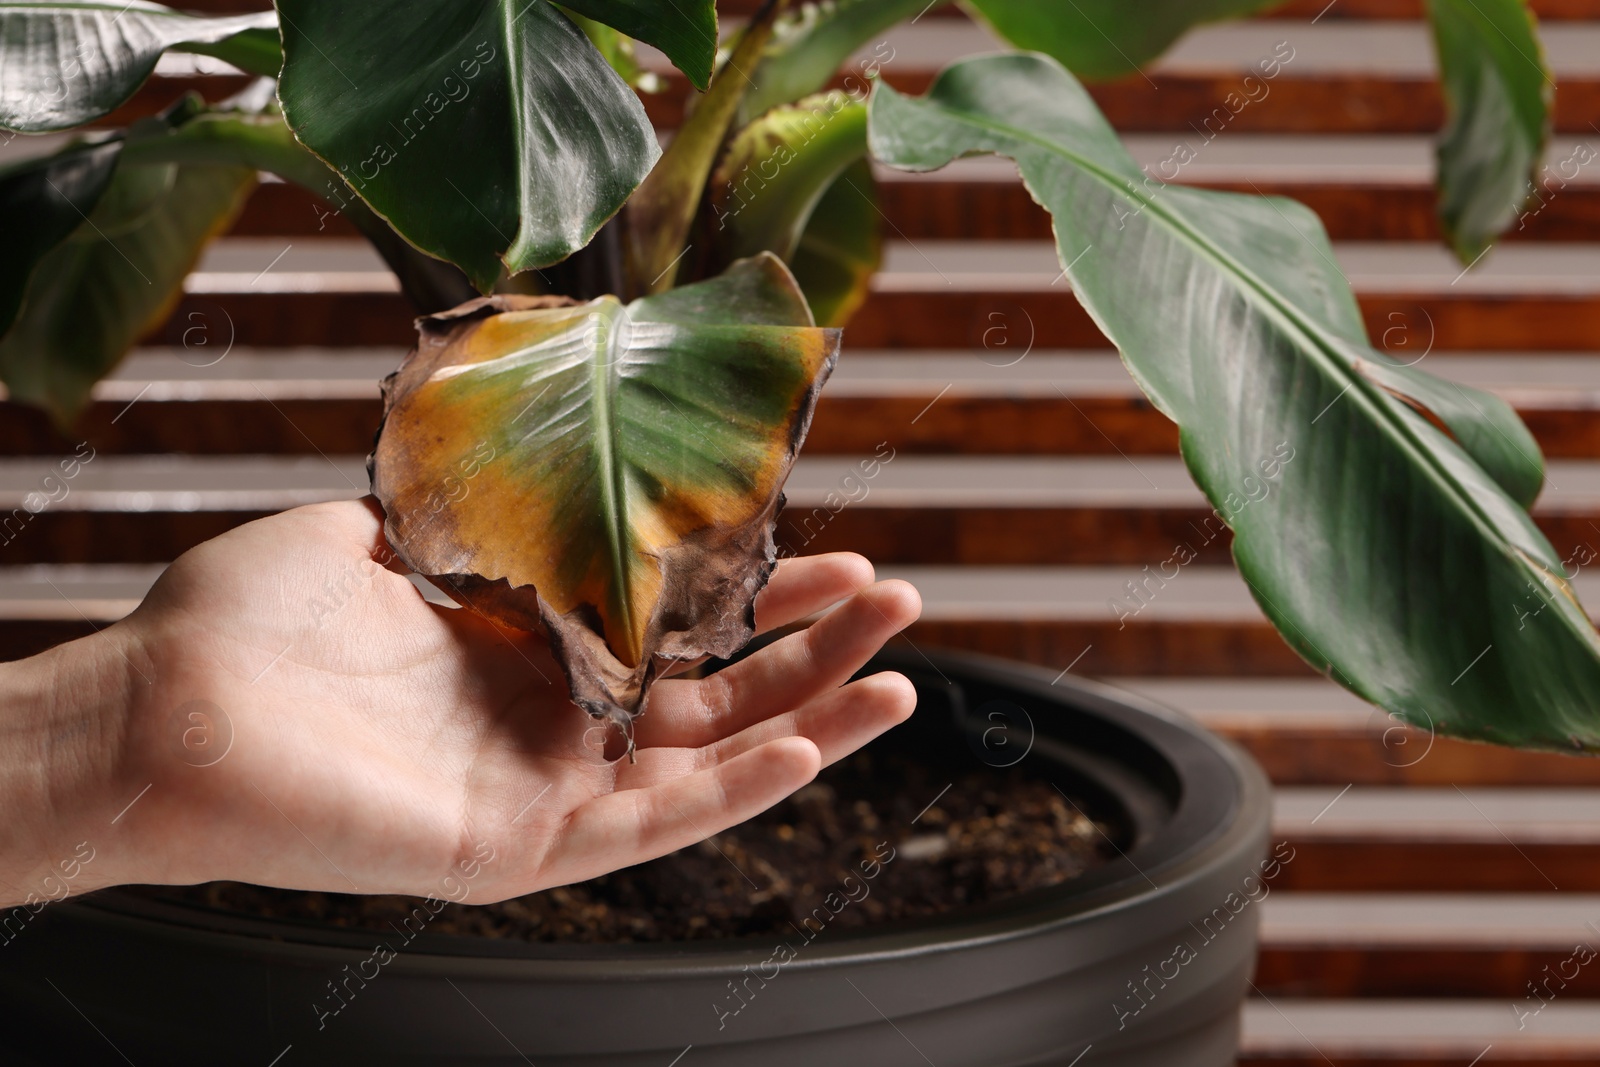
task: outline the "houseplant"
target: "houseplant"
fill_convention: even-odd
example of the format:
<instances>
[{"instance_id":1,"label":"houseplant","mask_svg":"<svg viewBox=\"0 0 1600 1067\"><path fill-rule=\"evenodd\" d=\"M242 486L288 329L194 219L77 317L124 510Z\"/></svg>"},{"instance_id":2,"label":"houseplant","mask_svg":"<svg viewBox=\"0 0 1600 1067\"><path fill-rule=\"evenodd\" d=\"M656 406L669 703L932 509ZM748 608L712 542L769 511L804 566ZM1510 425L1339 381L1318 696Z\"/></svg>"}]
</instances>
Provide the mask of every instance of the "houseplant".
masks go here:
<instances>
[{"instance_id":1,"label":"houseplant","mask_svg":"<svg viewBox=\"0 0 1600 1067\"><path fill-rule=\"evenodd\" d=\"M0 75L5 125L36 131L90 122L131 92L164 42L210 51L278 80L282 117L267 93L247 94L224 109L185 105L110 140L93 141L1 175L24 253L13 257L0 364L12 394L52 404L63 417L163 305L114 261L129 248L149 251L148 274L176 287L204 237L221 229L256 169L271 170L324 194L374 239L424 311L446 311L479 290L502 289L501 314L555 311L514 297L606 298L604 322L632 321L621 301L654 300L681 284L701 332L730 326L733 290L759 275L766 305L791 309L739 327L805 331L786 280L764 253L786 260L819 321L841 323L860 298L876 257L864 151L890 165L929 170L970 151L1012 156L1036 197L1054 213L1064 273L1152 399L1182 427L1185 459L1235 537L1238 565L1268 616L1307 659L1362 696L1449 734L1580 750L1592 743L1597 644L1554 553L1525 516L1543 476L1532 439L1504 404L1397 365L1372 351L1314 217L1288 202L1205 194L1162 184L1133 165L1064 65L1091 75L1113 73L1160 50L1196 17L1231 14L1228 4L1124 17L1113 4L1041 14L1037 5L981 0L975 8L1018 44L1050 51L960 62L920 100L858 82L818 97L839 62L924 3L843 3L785 19L769 4L739 37L715 79L711 4L663 13L624 3L573 4L574 22L542 1L519 7L416 5L405 18L338 5L280 3L282 56L274 52L270 18L187 21L139 4L122 14L90 5L16 5L17 47L93 65L73 27L114 35L121 20L153 27L89 78L19 62ZM1517 213L1544 136L1547 85L1526 13L1518 4L1439 4L1430 7L1455 113L1441 146L1441 215L1458 253L1470 263ZM707 93L661 159L624 77L632 69L619 31L660 46ZM585 703L624 723L649 680L627 677ZM614 327L583 334L595 366L636 354ZM684 420L684 438L706 437L726 411ZM641 636L618 662L634 671L651 661ZM686 339L674 353L691 361L708 346ZM736 635L674 653L727 650ZM777 488L768 478L751 499L764 506ZM1263 481L1277 481L1276 506L1263 506ZM126 302L103 299L121 279ZM87 307L97 336L83 344ZM1470 667L1475 686L1453 684Z\"/></svg>"}]
</instances>

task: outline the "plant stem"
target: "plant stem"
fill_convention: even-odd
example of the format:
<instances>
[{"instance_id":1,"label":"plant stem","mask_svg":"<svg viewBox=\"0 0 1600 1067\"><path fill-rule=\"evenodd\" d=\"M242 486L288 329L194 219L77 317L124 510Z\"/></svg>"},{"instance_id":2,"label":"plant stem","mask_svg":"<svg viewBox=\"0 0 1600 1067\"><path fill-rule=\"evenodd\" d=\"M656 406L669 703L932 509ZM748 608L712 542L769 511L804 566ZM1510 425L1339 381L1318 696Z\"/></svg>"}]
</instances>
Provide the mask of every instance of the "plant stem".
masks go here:
<instances>
[{"instance_id":1,"label":"plant stem","mask_svg":"<svg viewBox=\"0 0 1600 1067\"><path fill-rule=\"evenodd\" d=\"M679 262L687 251L686 244L710 175L743 97L751 85L746 69L754 70L771 35L777 14L786 6L787 0L768 0L748 25L734 51L629 204L629 294L666 291L675 284Z\"/></svg>"}]
</instances>

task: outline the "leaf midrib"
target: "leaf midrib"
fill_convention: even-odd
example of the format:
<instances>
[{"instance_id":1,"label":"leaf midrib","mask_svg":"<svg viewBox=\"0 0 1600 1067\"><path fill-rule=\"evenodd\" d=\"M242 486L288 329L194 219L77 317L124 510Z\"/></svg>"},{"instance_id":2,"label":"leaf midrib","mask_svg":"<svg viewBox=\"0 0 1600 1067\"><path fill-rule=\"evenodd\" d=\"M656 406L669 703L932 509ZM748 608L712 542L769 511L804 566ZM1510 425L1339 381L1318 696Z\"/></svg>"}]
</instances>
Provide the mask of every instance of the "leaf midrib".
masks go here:
<instances>
[{"instance_id":1,"label":"leaf midrib","mask_svg":"<svg viewBox=\"0 0 1600 1067\"><path fill-rule=\"evenodd\" d=\"M616 644L622 644L635 659L641 650L635 648L631 570L627 561L628 542L626 518L623 506L625 498L624 473L619 458L620 453L614 395L620 378L618 370L625 339L619 337L625 324L626 311L619 305L609 309L604 333L592 350L591 384L602 509L606 530L612 576L615 587L619 619L625 633L611 638Z\"/></svg>"},{"instance_id":2,"label":"leaf midrib","mask_svg":"<svg viewBox=\"0 0 1600 1067\"><path fill-rule=\"evenodd\" d=\"M1224 270L1238 276L1246 293L1255 293L1266 310L1303 337L1310 352L1335 381L1348 380L1347 389L1363 397L1376 422L1418 459L1418 466L1452 495L1478 528L1509 552L1514 547L1474 498L1442 466L1405 423L1373 395L1378 388L1329 351L1316 327L1288 300L1203 235L1195 231L1155 199L1128 188L1097 163L1036 134L939 101L940 109L981 129L1004 134L1067 160L1118 194L1130 196L1167 224L1170 230ZM1037 200L1033 187L1023 172L1023 180ZM1512 554L1520 559L1524 552L1518 551Z\"/></svg>"}]
</instances>

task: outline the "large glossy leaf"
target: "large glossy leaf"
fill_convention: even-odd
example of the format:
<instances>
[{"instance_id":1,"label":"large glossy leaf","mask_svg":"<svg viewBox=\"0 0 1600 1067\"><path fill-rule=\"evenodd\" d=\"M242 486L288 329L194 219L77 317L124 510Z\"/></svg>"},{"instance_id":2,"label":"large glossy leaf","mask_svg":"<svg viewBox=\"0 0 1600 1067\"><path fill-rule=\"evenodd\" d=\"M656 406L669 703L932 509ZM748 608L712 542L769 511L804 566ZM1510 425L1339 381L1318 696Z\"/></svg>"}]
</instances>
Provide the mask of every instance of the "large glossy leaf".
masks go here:
<instances>
[{"instance_id":1,"label":"large glossy leaf","mask_svg":"<svg viewBox=\"0 0 1600 1067\"><path fill-rule=\"evenodd\" d=\"M145 0L0 0L0 127L29 132L68 129L97 119L124 103L152 73L161 54L168 49L204 51L263 74L276 74L276 18L272 12L211 18L183 13Z\"/></svg>"},{"instance_id":2,"label":"large glossy leaf","mask_svg":"<svg viewBox=\"0 0 1600 1067\"><path fill-rule=\"evenodd\" d=\"M652 71L646 70L640 63L634 40L611 27L563 7L563 11L585 34L617 74L633 87L643 93L659 92L662 87L661 79Z\"/></svg>"},{"instance_id":3,"label":"large glossy leaf","mask_svg":"<svg viewBox=\"0 0 1600 1067\"><path fill-rule=\"evenodd\" d=\"M1018 47L1050 54L1083 78L1102 79L1131 74L1162 53L1190 29L1202 23L1236 18L1279 5L1285 0L1123 0L1069 0L1064 4L1037 0L964 0L964 4L989 23L999 34Z\"/></svg>"},{"instance_id":4,"label":"large glossy leaf","mask_svg":"<svg viewBox=\"0 0 1600 1067\"><path fill-rule=\"evenodd\" d=\"M388 540L413 570L442 579L468 605L506 626L547 630L581 707L626 726L663 662L732 653L753 634L753 599L775 564L772 521L822 383L837 356L838 333L813 327L802 297L778 259L765 256L737 264L719 278L625 305L610 296L579 305L557 298L494 296L421 322L419 347L384 385L386 415L371 463L373 491L385 508Z\"/></svg>"},{"instance_id":5,"label":"large glossy leaf","mask_svg":"<svg viewBox=\"0 0 1600 1067\"><path fill-rule=\"evenodd\" d=\"M870 107L874 154L895 166L931 170L969 152L998 152L1016 160L1029 190L1053 213L1060 254L1076 294L1118 348L1141 387L1180 427L1183 454L1198 484L1233 530L1236 563L1266 614L1300 655L1364 697L1419 725L1459 736L1527 746L1588 749L1600 745L1600 640L1572 593L1562 562L1525 512L1485 468L1526 499L1538 463L1531 439L1499 401L1470 391L1449 411L1428 407L1446 387L1399 370L1367 346L1356 305L1314 215L1296 203L1159 185L1139 170L1075 78L1045 56L1017 55L970 60L945 71L924 99L907 98L880 84Z\"/></svg>"},{"instance_id":6,"label":"large glossy leaf","mask_svg":"<svg viewBox=\"0 0 1600 1067\"><path fill-rule=\"evenodd\" d=\"M139 337L165 319L182 291L182 282L208 240L228 227L255 182L256 172L250 168L119 164L95 209L68 238L36 261L18 315L0 340L0 375L13 399L46 407L62 425L69 423L86 401L93 384L110 371Z\"/></svg>"},{"instance_id":7,"label":"large glossy leaf","mask_svg":"<svg viewBox=\"0 0 1600 1067\"><path fill-rule=\"evenodd\" d=\"M1450 244L1463 263L1473 263L1503 230L1515 222L1532 194L1550 131L1553 82L1545 64L1532 13L1522 0L1428 0L1428 10L1433 29L1448 117L1437 151L1439 216Z\"/></svg>"},{"instance_id":8,"label":"large glossy leaf","mask_svg":"<svg viewBox=\"0 0 1600 1067\"><path fill-rule=\"evenodd\" d=\"M631 194L661 153L639 99L576 26L545 0L413 0L392 5L347 0L279 0L286 56L279 90L286 117L299 139L338 171L373 209L419 249L457 264L486 292L505 268L514 273L555 263L585 245Z\"/></svg>"},{"instance_id":9,"label":"large glossy leaf","mask_svg":"<svg viewBox=\"0 0 1600 1067\"><path fill-rule=\"evenodd\" d=\"M659 49L702 90L708 87L717 50L718 28L714 0L562 0L562 6Z\"/></svg>"}]
</instances>

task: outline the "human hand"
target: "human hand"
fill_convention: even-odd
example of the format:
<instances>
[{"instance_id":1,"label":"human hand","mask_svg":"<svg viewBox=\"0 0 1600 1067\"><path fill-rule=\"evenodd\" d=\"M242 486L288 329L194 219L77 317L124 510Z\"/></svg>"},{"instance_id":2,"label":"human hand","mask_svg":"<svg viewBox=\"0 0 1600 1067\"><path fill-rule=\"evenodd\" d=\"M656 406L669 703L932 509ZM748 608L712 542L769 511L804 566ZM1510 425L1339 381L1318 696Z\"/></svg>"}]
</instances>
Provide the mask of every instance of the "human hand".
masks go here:
<instances>
[{"instance_id":1,"label":"human hand","mask_svg":"<svg viewBox=\"0 0 1600 1067\"><path fill-rule=\"evenodd\" d=\"M749 818L808 782L818 771L909 716L916 700L908 680L892 673L844 683L921 609L915 590L903 582L873 583L870 563L846 553L783 561L757 602L758 628L769 631L846 601L822 619L710 678L660 680L636 726L638 763L603 759L603 729L575 706L541 636L505 630L472 611L429 605L407 579L374 561L389 558L375 504L350 501L302 508L244 526L188 552L170 567L132 616L99 634L7 668L12 689L52 685L47 736L75 738L63 772L54 751L42 798L54 809L35 834L4 846L29 858L6 866L5 881L28 885L81 839L95 852L71 891L131 881L179 885L223 878L298 889L419 895L488 902L597 876L665 854ZM30 734L11 731L3 751L25 754Z\"/></svg>"}]
</instances>

